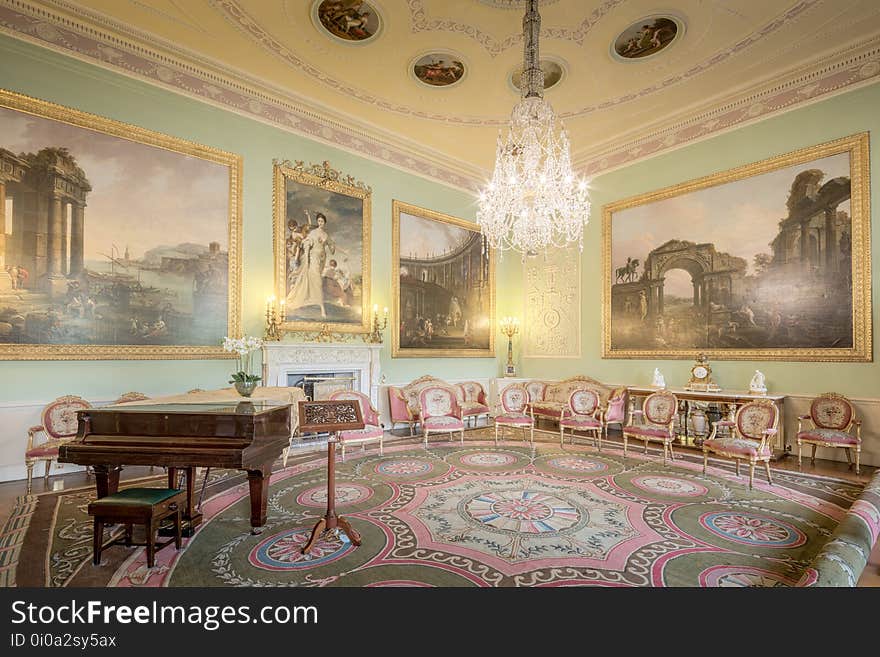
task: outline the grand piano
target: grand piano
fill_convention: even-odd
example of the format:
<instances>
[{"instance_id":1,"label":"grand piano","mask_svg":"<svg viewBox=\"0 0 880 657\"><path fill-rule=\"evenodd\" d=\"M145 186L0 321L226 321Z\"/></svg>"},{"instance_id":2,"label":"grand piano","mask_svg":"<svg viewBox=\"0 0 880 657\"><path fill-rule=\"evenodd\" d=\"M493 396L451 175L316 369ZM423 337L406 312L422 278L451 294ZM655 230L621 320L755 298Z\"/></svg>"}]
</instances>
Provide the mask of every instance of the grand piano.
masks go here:
<instances>
[{"instance_id":1,"label":"grand piano","mask_svg":"<svg viewBox=\"0 0 880 657\"><path fill-rule=\"evenodd\" d=\"M202 517L195 505L195 467L242 469L247 471L250 492L252 532L256 533L266 523L268 486L273 463L288 445L291 432L291 403L267 400L233 402L157 403L123 404L79 411L77 437L60 448L59 461L93 467L98 498L117 492L122 465L143 465L168 467L168 487L177 487L178 471L182 468L186 473L187 507L184 517L188 522L190 531L201 523Z\"/></svg>"}]
</instances>

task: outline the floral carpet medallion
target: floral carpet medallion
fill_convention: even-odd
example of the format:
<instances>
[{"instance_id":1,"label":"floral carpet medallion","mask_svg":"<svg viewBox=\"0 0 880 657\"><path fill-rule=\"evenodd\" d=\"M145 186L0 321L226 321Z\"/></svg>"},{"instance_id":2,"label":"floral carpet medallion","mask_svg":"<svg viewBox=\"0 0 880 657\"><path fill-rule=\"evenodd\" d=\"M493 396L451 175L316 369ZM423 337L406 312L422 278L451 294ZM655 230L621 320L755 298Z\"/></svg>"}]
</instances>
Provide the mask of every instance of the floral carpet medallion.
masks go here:
<instances>
[{"instance_id":1,"label":"floral carpet medallion","mask_svg":"<svg viewBox=\"0 0 880 657\"><path fill-rule=\"evenodd\" d=\"M332 532L324 533L307 555L301 552L327 502L325 454L300 454L270 479L267 523L260 535L250 534L248 484L242 472L212 470L212 483L202 505L203 523L179 552L169 547L158 552L156 568L146 569L143 548L114 547L105 551L100 567L91 565L91 523L85 509L95 493L87 488L28 497L7 525L10 536L18 537L14 554L45 550L45 559L27 559L27 568L6 567L20 586L571 586L788 586L825 577L810 568L819 551L837 544L835 531L843 519L875 530L877 486L777 470L772 487L758 480L750 491L746 477L737 477L726 462L717 461L704 476L700 456L663 466L655 453L624 455L612 444L600 453L590 445L523 444L506 441L496 447L488 432L470 431L464 444L437 441L427 450L409 440L386 444L384 457L372 449L336 463L336 508L362 535L360 547Z\"/></svg>"}]
</instances>

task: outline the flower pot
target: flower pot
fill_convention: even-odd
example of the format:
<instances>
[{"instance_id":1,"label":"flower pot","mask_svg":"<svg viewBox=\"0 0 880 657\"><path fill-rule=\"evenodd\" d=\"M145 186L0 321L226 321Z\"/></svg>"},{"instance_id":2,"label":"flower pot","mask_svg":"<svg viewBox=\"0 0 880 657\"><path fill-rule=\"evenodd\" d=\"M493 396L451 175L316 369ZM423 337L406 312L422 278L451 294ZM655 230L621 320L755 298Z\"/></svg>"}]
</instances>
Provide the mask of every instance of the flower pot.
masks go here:
<instances>
[{"instance_id":1,"label":"flower pot","mask_svg":"<svg viewBox=\"0 0 880 657\"><path fill-rule=\"evenodd\" d=\"M259 383L255 381L251 382L242 382L236 381L234 384L235 389L241 396L246 397L250 397L253 393Z\"/></svg>"}]
</instances>

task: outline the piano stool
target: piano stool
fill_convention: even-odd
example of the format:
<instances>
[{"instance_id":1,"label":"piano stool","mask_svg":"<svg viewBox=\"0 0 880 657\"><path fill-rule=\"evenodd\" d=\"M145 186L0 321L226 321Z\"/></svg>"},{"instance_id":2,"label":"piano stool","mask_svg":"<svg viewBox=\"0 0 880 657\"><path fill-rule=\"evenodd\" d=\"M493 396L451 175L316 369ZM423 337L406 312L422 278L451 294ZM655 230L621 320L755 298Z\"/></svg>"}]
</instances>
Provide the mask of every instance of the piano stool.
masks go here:
<instances>
[{"instance_id":1,"label":"piano stool","mask_svg":"<svg viewBox=\"0 0 880 657\"><path fill-rule=\"evenodd\" d=\"M186 507L186 490L177 489L143 488L128 488L91 502L88 507L88 514L94 516L93 563L99 565L103 549L117 544L143 546L147 547L147 564L150 569L155 565L155 552L173 542L178 551L181 547L181 526L182 512ZM116 539L103 544L103 532L105 524L123 523L126 527L124 540ZM174 520L174 537L160 544L155 543L160 523L169 516ZM134 524L144 525L146 536L146 543L132 543L132 529Z\"/></svg>"}]
</instances>

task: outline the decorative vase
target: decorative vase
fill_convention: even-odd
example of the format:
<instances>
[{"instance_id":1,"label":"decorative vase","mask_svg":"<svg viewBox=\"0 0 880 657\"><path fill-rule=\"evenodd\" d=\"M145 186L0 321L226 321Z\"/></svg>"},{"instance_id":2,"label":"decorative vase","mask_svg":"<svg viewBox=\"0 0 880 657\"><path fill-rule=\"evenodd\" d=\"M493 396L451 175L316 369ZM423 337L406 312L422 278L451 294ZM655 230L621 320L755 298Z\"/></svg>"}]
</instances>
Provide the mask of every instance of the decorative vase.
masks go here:
<instances>
[{"instance_id":1,"label":"decorative vase","mask_svg":"<svg viewBox=\"0 0 880 657\"><path fill-rule=\"evenodd\" d=\"M241 396L246 397L250 397L256 389L258 382L255 381L251 382L244 382L236 381L234 384L235 389Z\"/></svg>"}]
</instances>

